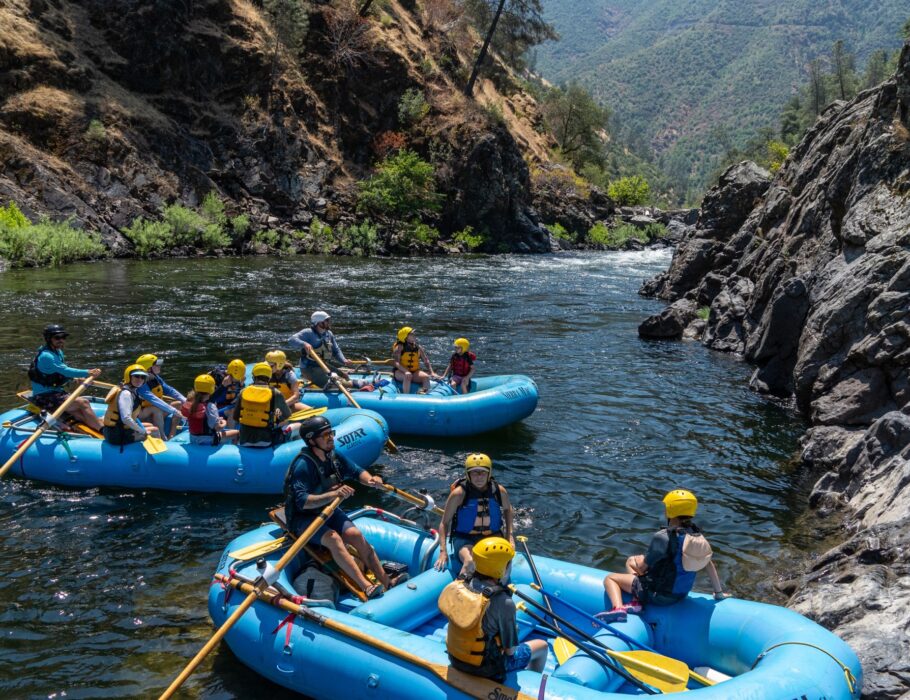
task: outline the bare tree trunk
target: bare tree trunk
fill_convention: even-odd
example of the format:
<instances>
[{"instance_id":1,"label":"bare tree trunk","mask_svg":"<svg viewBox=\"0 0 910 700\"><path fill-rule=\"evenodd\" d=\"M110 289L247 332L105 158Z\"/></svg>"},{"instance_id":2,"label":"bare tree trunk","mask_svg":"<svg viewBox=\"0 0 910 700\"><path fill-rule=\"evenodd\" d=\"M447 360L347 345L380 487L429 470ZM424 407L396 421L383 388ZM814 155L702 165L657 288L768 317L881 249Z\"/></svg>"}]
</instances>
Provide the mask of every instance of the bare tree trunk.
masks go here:
<instances>
[{"instance_id":1,"label":"bare tree trunk","mask_svg":"<svg viewBox=\"0 0 910 700\"><path fill-rule=\"evenodd\" d=\"M373 0L365 0L367 1L363 4L358 13L360 17L366 17L369 9L373 2Z\"/></svg>"},{"instance_id":2,"label":"bare tree trunk","mask_svg":"<svg viewBox=\"0 0 910 700\"><path fill-rule=\"evenodd\" d=\"M477 59L474 65L468 82L464 91L466 96L471 97L473 93L473 89L481 66L487 54L488 48L494 34L505 4L506 0L499 0L499 4Z\"/></svg>"}]
</instances>

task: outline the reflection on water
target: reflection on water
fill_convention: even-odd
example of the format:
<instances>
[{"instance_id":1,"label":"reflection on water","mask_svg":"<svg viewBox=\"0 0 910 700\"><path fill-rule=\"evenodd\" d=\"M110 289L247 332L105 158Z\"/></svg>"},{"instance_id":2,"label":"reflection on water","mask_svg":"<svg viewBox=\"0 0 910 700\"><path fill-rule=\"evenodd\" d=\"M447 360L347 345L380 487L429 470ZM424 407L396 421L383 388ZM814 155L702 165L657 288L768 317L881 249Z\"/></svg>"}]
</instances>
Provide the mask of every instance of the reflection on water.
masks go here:
<instances>
[{"instance_id":1,"label":"reflection on water","mask_svg":"<svg viewBox=\"0 0 910 700\"><path fill-rule=\"evenodd\" d=\"M0 391L9 407L47 322L64 322L72 333L66 355L75 366L103 366L107 380L117 378L127 363L145 351L165 355L167 380L186 390L196 374L238 355L251 362L282 343L316 307L331 311L342 347L351 356L387 357L398 326L413 325L440 371L445 365L454 337L469 337L483 373L528 373L542 391L538 412L521 424L467 440L397 439L402 454L382 457L378 470L388 482L407 489L426 489L442 500L468 451L485 451L494 459L496 476L509 489L533 551L609 568L620 567L628 554L642 549L662 522L660 498L669 488L690 487L701 499L699 518L713 542L721 575L741 595L755 594L777 565L782 540L800 506L805 489L789 462L802 427L788 414L747 390L748 368L731 357L708 352L697 343L645 342L636 337L637 323L663 305L635 295L640 282L668 265L669 251L526 257L378 260L313 258L115 262L0 275ZM9 479L0 485L0 691L14 697L119 697L160 691L212 632L206 610L206 586L223 547L231 537L264 520L271 498L68 490ZM195 673L188 685L200 697L287 696L243 668L224 646ZM352 500L398 508L400 503L371 491Z\"/></svg>"}]
</instances>

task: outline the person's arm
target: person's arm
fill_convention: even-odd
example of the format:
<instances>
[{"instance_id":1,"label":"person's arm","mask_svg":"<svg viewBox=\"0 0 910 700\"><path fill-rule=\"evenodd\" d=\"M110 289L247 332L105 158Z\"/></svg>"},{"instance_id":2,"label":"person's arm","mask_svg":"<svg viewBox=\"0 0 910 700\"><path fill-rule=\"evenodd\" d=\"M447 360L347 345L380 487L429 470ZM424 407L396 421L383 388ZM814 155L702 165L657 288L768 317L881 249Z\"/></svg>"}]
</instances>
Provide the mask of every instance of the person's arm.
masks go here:
<instances>
[{"instance_id":1,"label":"person's arm","mask_svg":"<svg viewBox=\"0 0 910 700\"><path fill-rule=\"evenodd\" d=\"M506 489L500 485L499 487L502 499L502 514L504 526L504 536L514 548L515 544L514 539L514 512Z\"/></svg>"},{"instance_id":2,"label":"person's arm","mask_svg":"<svg viewBox=\"0 0 910 700\"><path fill-rule=\"evenodd\" d=\"M432 367L432 365L427 354L422 346L419 351L420 355L423 359L430 375L435 377L435 373Z\"/></svg>"},{"instance_id":3,"label":"person's arm","mask_svg":"<svg viewBox=\"0 0 910 700\"><path fill-rule=\"evenodd\" d=\"M128 428L142 435L147 435L145 427L139 423L131 416L134 409L133 397L129 391L121 390L117 398L118 404L118 410L123 424Z\"/></svg>"},{"instance_id":4,"label":"person's arm","mask_svg":"<svg viewBox=\"0 0 910 700\"><path fill-rule=\"evenodd\" d=\"M286 376L287 381L290 391L299 396L299 383L298 379L296 375L292 370L288 370Z\"/></svg>"},{"instance_id":5,"label":"person's arm","mask_svg":"<svg viewBox=\"0 0 910 700\"><path fill-rule=\"evenodd\" d=\"M163 378L159 376L159 377L164 395L179 401L182 403L186 401L186 397L173 387L166 382Z\"/></svg>"},{"instance_id":6,"label":"person's arm","mask_svg":"<svg viewBox=\"0 0 910 700\"><path fill-rule=\"evenodd\" d=\"M311 328L305 328L288 338L287 342L289 347L302 351L305 356L312 347L312 343L316 340L315 335Z\"/></svg>"},{"instance_id":7,"label":"person's arm","mask_svg":"<svg viewBox=\"0 0 910 700\"><path fill-rule=\"evenodd\" d=\"M709 561L705 568L708 574L711 584L715 600L721 600L731 596L723 591L723 587L713 561Z\"/></svg>"},{"instance_id":8,"label":"person's arm","mask_svg":"<svg viewBox=\"0 0 910 700\"><path fill-rule=\"evenodd\" d=\"M450 494L446 502L443 514L438 527L439 541L439 555L434 566L438 570L444 570L448 562L447 539L451 522L457 509L460 505L465 493L464 489L458 485Z\"/></svg>"},{"instance_id":9,"label":"person's arm","mask_svg":"<svg viewBox=\"0 0 910 700\"><path fill-rule=\"evenodd\" d=\"M178 409L162 400L153 393L146 383L137 389L138 397L148 402L168 414L173 415L178 413Z\"/></svg>"},{"instance_id":10,"label":"person's arm","mask_svg":"<svg viewBox=\"0 0 910 700\"><path fill-rule=\"evenodd\" d=\"M216 404L211 401L206 406L206 419L209 428L213 430L217 429L221 420Z\"/></svg>"},{"instance_id":11,"label":"person's arm","mask_svg":"<svg viewBox=\"0 0 910 700\"><path fill-rule=\"evenodd\" d=\"M669 536L667 530L665 529L659 531L653 536L644 559L644 564L642 574L646 573L650 567L654 566L659 561L665 557L667 553L669 545Z\"/></svg>"},{"instance_id":12,"label":"person's arm","mask_svg":"<svg viewBox=\"0 0 910 700\"><path fill-rule=\"evenodd\" d=\"M446 379L453 374L453 358L450 358L449 362L442 376L442 379Z\"/></svg>"},{"instance_id":13,"label":"person's arm","mask_svg":"<svg viewBox=\"0 0 910 700\"><path fill-rule=\"evenodd\" d=\"M92 373L90 370L73 368L67 365L60 359L58 354L49 352L42 352L39 356L36 364L39 370L47 374L59 373L64 376L72 378L83 378L88 376Z\"/></svg>"},{"instance_id":14,"label":"person's arm","mask_svg":"<svg viewBox=\"0 0 910 700\"><path fill-rule=\"evenodd\" d=\"M278 423L283 424L289 419L292 413L280 391L273 388L273 395L275 399L275 409L279 412L280 416Z\"/></svg>"},{"instance_id":15,"label":"person's arm","mask_svg":"<svg viewBox=\"0 0 910 700\"><path fill-rule=\"evenodd\" d=\"M500 615L497 620L499 628L499 635L502 646L508 656L514 655L515 651L519 644L517 622L516 618L517 614L514 601L509 597L503 597L503 603Z\"/></svg>"}]
</instances>

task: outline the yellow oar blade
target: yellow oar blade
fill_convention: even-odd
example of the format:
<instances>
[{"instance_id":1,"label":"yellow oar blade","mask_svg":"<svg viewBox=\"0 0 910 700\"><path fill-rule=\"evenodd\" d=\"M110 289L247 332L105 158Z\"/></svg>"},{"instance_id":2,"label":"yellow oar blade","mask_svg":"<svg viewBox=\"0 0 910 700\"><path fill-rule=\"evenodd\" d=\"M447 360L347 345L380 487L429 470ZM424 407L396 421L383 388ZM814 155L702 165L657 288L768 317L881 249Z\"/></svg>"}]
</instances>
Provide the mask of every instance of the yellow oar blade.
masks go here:
<instances>
[{"instance_id":1,"label":"yellow oar blade","mask_svg":"<svg viewBox=\"0 0 910 700\"><path fill-rule=\"evenodd\" d=\"M565 638L559 637L554 640L553 645L553 649L559 665L562 665L578 651L578 647Z\"/></svg>"},{"instance_id":2,"label":"yellow oar blade","mask_svg":"<svg viewBox=\"0 0 910 700\"><path fill-rule=\"evenodd\" d=\"M251 560L280 549L289 544L286 537L281 537L271 540L253 544L235 551L229 552L229 557L236 560L245 561Z\"/></svg>"},{"instance_id":3,"label":"yellow oar blade","mask_svg":"<svg viewBox=\"0 0 910 700\"><path fill-rule=\"evenodd\" d=\"M142 443L144 448L148 454L152 455L167 451L167 444L160 438L149 435Z\"/></svg>"},{"instance_id":4,"label":"yellow oar blade","mask_svg":"<svg viewBox=\"0 0 910 700\"><path fill-rule=\"evenodd\" d=\"M323 414L328 410L326 407L321 407L306 409L293 413L289 418L289 420L296 421L303 420L307 418Z\"/></svg>"},{"instance_id":5,"label":"yellow oar blade","mask_svg":"<svg viewBox=\"0 0 910 700\"><path fill-rule=\"evenodd\" d=\"M649 651L637 650L622 652L608 651L609 656L619 661L628 670L631 675L648 684L666 693L686 691L690 671L684 662Z\"/></svg>"}]
</instances>

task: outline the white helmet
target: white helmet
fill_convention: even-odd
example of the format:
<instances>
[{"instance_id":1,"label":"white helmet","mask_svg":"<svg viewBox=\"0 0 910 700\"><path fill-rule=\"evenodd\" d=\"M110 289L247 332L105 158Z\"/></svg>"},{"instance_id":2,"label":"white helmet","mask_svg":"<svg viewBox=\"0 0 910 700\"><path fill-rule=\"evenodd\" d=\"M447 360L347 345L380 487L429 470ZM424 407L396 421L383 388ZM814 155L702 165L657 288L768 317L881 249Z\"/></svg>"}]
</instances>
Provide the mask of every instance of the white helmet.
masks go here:
<instances>
[{"instance_id":1,"label":"white helmet","mask_svg":"<svg viewBox=\"0 0 910 700\"><path fill-rule=\"evenodd\" d=\"M311 319L311 324L314 325L330 319L330 315L324 311L318 310L312 314Z\"/></svg>"}]
</instances>

